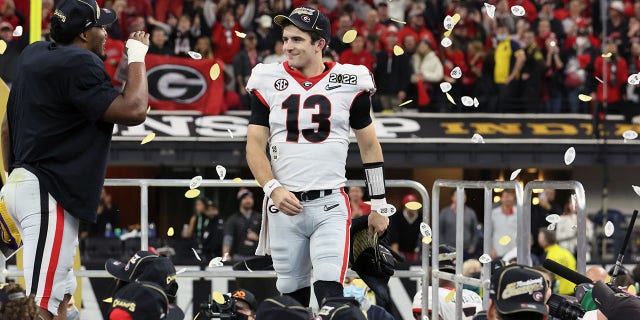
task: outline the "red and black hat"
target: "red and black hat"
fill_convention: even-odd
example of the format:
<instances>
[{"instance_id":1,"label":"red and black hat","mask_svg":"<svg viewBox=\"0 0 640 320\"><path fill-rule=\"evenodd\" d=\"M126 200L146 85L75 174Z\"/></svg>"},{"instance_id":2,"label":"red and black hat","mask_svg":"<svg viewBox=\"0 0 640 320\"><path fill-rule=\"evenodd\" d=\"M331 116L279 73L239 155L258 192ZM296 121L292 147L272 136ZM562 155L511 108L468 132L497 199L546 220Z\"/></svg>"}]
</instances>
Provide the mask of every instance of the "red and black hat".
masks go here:
<instances>
[{"instance_id":1,"label":"red and black hat","mask_svg":"<svg viewBox=\"0 0 640 320\"><path fill-rule=\"evenodd\" d=\"M328 18L318 10L308 7L299 7L292 11L289 16L277 15L274 19L274 23L282 27L284 21L288 21L299 28L306 31L315 32L318 34L329 43L331 38L331 24Z\"/></svg>"}]
</instances>

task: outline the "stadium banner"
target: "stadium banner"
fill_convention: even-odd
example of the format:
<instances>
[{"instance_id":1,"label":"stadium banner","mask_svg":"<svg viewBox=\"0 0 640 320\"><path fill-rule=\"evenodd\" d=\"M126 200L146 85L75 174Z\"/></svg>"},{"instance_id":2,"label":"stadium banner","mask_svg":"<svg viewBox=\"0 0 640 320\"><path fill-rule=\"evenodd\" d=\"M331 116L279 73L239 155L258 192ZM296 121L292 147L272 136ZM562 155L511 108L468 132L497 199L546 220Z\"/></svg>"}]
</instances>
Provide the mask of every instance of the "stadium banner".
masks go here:
<instances>
[{"instance_id":1,"label":"stadium banner","mask_svg":"<svg viewBox=\"0 0 640 320\"><path fill-rule=\"evenodd\" d=\"M217 115L226 112L226 107L224 100L224 75L223 71L215 80L211 80L210 71L212 66L216 63L220 66L220 70L225 69L222 61L218 59L196 59L148 54L145 60L149 89L149 103L152 110L192 110L209 115Z\"/></svg>"},{"instance_id":2,"label":"stadium banner","mask_svg":"<svg viewBox=\"0 0 640 320\"><path fill-rule=\"evenodd\" d=\"M374 122L379 140L383 143L483 143L477 139L471 140L475 133L481 135L485 143L509 143L524 144L541 143L562 144L566 143L583 144L592 144L596 142L593 133L594 122L589 115L499 114L476 114L466 113L444 114L395 113L397 114L376 114ZM235 142L245 140L249 121L249 111L236 111L220 115L205 115L193 113L167 112L151 112L144 124L132 127L115 125L113 141L139 141L152 132L156 134L154 141L190 141ZM636 140L624 140L622 134L628 130L640 131L640 125L627 123L621 116L609 116L600 126L601 138L606 138L609 144L635 144L640 142Z\"/></svg>"}]
</instances>

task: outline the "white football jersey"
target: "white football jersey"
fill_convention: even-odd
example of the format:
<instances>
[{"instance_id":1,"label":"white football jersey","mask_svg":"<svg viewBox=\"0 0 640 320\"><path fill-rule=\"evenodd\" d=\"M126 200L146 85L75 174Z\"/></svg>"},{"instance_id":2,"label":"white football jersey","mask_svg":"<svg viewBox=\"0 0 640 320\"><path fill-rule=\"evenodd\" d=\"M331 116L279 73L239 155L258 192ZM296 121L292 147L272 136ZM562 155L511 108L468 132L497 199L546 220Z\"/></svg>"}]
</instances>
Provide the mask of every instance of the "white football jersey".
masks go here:
<instances>
[{"instance_id":1,"label":"white football jersey","mask_svg":"<svg viewBox=\"0 0 640 320\"><path fill-rule=\"evenodd\" d=\"M276 64L258 64L253 69L246 88L248 92L253 92L269 109L269 125L270 129L269 148L272 169L276 179L289 191L304 191L340 188L346 183L345 169L349 140L350 127L349 116L353 101L360 93L371 94L375 93L375 85L368 69L364 66L334 63L326 63L327 69L320 75L307 79L299 72L292 69L285 62Z\"/></svg>"},{"instance_id":2,"label":"white football jersey","mask_svg":"<svg viewBox=\"0 0 640 320\"><path fill-rule=\"evenodd\" d=\"M455 291L453 288L443 287L439 287L438 295L439 303L439 319L449 320L450 319L455 319L456 305ZM462 319L471 320L476 313L483 310L483 305L482 298L476 293L467 289L463 289L463 296L462 309L463 307ZM413 312L421 312L422 308L422 290L418 289L413 301ZM428 287L429 292L428 303L429 313L432 309L432 286Z\"/></svg>"}]
</instances>

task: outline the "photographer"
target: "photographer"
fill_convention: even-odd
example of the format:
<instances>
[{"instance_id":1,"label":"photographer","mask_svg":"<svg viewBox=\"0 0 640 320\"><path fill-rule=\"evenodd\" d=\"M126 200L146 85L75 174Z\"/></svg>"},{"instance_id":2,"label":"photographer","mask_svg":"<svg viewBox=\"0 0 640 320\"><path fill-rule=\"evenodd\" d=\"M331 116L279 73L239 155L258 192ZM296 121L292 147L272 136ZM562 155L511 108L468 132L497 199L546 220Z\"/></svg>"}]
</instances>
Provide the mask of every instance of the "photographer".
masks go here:
<instances>
[{"instance_id":1,"label":"photographer","mask_svg":"<svg viewBox=\"0 0 640 320\"><path fill-rule=\"evenodd\" d=\"M598 320L627 320L631 317L635 318L640 312L640 299L629 294L625 293L616 293L608 286L601 281L595 283L592 294L593 294L593 299L598 309Z\"/></svg>"},{"instance_id":2,"label":"photographer","mask_svg":"<svg viewBox=\"0 0 640 320\"><path fill-rule=\"evenodd\" d=\"M212 299L207 303L200 306L200 310L197 317L199 319L243 320L256 320L256 313L258 304L254 294L247 290L243 289L239 289L230 293L223 295L224 301L220 301Z\"/></svg>"},{"instance_id":3,"label":"photographer","mask_svg":"<svg viewBox=\"0 0 640 320\"><path fill-rule=\"evenodd\" d=\"M547 319L547 307L545 303L550 294L550 292L544 277L541 273L529 267L518 265L509 265L493 273L491 278L490 297L490 301L489 308L487 312L487 319L492 320L540 320Z\"/></svg>"},{"instance_id":4,"label":"photographer","mask_svg":"<svg viewBox=\"0 0 640 320\"><path fill-rule=\"evenodd\" d=\"M256 318L257 302L255 296L250 291L243 289L239 289L231 293L231 296L234 298L236 307L236 313L240 315L245 315L247 320L255 320ZM240 317L236 318L240 320Z\"/></svg>"}]
</instances>

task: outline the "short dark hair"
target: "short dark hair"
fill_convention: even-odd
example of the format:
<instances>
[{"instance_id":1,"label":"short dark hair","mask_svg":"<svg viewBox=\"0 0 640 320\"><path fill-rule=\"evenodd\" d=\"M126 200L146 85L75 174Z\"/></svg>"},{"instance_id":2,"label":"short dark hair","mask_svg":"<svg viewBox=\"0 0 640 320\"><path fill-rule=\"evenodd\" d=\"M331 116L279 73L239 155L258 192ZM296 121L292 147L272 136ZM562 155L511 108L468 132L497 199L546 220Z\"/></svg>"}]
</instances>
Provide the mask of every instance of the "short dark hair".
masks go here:
<instances>
[{"instance_id":1,"label":"short dark hair","mask_svg":"<svg viewBox=\"0 0 640 320\"><path fill-rule=\"evenodd\" d=\"M311 40L312 43L316 43L318 40L323 39L320 35L319 33L312 31L305 30L300 28L297 29L299 29L310 36ZM293 23L286 19L284 19L281 24L282 29L284 30L284 28L290 25L296 26ZM329 42L328 40L324 40L326 41L326 45L323 49L323 54L328 50L328 46Z\"/></svg>"},{"instance_id":2,"label":"short dark hair","mask_svg":"<svg viewBox=\"0 0 640 320\"><path fill-rule=\"evenodd\" d=\"M549 230L545 227L543 227L539 229L539 232L542 232L544 235L546 242L550 245L556 244L557 243L557 239L555 231Z\"/></svg>"},{"instance_id":3,"label":"short dark hair","mask_svg":"<svg viewBox=\"0 0 640 320\"><path fill-rule=\"evenodd\" d=\"M499 312L498 313L498 319L501 320L540 320L544 319L544 315L540 313L534 312L518 312L507 314L503 314Z\"/></svg>"}]
</instances>

